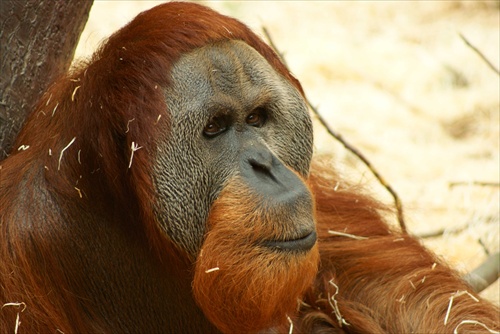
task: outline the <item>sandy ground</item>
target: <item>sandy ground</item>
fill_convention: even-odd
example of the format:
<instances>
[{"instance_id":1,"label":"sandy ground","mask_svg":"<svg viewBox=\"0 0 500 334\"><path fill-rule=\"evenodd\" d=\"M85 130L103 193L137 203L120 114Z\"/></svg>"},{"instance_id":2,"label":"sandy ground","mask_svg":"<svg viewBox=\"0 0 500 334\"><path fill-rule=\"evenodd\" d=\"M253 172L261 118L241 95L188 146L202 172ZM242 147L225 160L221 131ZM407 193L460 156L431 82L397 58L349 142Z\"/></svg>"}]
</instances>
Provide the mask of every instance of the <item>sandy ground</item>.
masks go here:
<instances>
[{"instance_id":1,"label":"sandy ground","mask_svg":"<svg viewBox=\"0 0 500 334\"><path fill-rule=\"evenodd\" d=\"M500 141L500 77L459 37L460 32L498 68L500 60L500 3L496 1L376 1L364 2L330 1L202 1L222 13L239 18L261 35L261 26L267 27L293 72L301 81L310 99L337 132L363 153L402 197L407 224L411 233L420 234L445 229L444 235L423 242L462 272L470 271L486 259L488 252L498 252L500 241L499 207ZM101 40L134 17L138 12L152 7L161 1L96 1L77 50L77 57L89 56ZM361 163L318 127L316 134L316 151L333 154L335 162L353 181L367 184L375 194L387 202L392 200ZM499 305L500 301L500 285L499 280L481 294ZM474 182L492 182L498 185L479 186Z\"/></svg>"}]
</instances>

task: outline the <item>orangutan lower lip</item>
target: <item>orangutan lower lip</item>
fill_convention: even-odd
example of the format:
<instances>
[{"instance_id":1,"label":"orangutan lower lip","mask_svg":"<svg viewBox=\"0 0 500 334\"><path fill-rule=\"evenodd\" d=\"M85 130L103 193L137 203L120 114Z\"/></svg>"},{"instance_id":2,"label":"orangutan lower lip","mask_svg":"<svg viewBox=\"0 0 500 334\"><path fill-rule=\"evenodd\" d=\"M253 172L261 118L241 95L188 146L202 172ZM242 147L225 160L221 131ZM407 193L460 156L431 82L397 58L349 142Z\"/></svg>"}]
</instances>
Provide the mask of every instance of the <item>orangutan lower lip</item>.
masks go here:
<instances>
[{"instance_id":1,"label":"orangutan lower lip","mask_svg":"<svg viewBox=\"0 0 500 334\"><path fill-rule=\"evenodd\" d=\"M267 241L262 244L265 246L276 250L283 251L307 251L311 249L315 245L317 238L316 232L312 230L312 232L302 237L297 239L280 241L279 240Z\"/></svg>"}]
</instances>

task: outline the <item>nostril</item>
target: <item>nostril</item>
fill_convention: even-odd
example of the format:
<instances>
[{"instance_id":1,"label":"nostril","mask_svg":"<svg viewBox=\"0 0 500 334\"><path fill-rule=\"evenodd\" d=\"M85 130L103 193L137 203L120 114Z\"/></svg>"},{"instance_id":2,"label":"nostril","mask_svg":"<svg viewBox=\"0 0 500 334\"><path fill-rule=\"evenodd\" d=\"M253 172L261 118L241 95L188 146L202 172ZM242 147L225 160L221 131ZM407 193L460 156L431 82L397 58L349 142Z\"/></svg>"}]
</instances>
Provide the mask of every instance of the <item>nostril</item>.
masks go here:
<instances>
[{"instance_id":1,"label":"nostril","mask_svg":"<svg viewBox=\"0 0 500 334\"><path fill-rule=\"evenodd\" d=\"M270 172L271 168L270 164L263 162L257 160L253 158L249 158L248 161L249 163L252 167L255 170L263 172L268 173Z\"/></svg>"},{"instance_id":2,"label":"nostril","mask_svg":"<svg viewBox=\"0 0 500 334\"><path fill-rule=\"evenodd\" d=\"M272 172L272 169L271 162L267 163L263 161L258 160L254 158L249 158L248 161L253 170L258 177L259 175L265 179L270 179L276 181L277 181L275 177Z\"/></svg>"}]
</instances>

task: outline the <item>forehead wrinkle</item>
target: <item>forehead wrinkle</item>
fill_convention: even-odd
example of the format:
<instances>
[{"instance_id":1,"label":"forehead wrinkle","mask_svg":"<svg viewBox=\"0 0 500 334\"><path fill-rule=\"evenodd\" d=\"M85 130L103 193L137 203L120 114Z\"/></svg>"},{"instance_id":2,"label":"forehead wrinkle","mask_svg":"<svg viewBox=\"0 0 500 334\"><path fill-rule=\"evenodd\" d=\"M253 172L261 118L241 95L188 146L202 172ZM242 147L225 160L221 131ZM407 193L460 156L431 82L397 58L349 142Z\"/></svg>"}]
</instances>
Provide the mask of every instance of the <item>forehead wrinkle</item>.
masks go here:
<instances>
[{"instance_id":1,"label":"forehead wrinkle","mask_svg":"<svg viewBox=\"0 0 500 334\"><path fill-rule=\"evenodd\" d=\"M230 95L233 99L236 98L240 101L244 101L245 97L243 96L244 92L255 89L245 72L244 67L246 59L241 59L235 51L230 45L225 44L221 45L212 45L206 48L206 57L203 57L211 64L207 68L207 76L209 81L216 92L222 95Z\"/></svg>"},{"instance_id":2,"label":"forehead wrinkle","mask_svg":"<svg viewBox=\"0 0 500 334\"><path fill-rule=\"evenodd\" d=\"M210 118L215 114L232 114L243 111L248 111L258 107L262 107L275 97L281 96L286 87L281 76L272 68L270 64L252 48L243 42L237 41L226 41L204 46L182 56L173 66L171 76L175 98L167 100L176 101L178 106L183 106L177 113L177 121L192 121Z\"/></svg>"}]
</instances>

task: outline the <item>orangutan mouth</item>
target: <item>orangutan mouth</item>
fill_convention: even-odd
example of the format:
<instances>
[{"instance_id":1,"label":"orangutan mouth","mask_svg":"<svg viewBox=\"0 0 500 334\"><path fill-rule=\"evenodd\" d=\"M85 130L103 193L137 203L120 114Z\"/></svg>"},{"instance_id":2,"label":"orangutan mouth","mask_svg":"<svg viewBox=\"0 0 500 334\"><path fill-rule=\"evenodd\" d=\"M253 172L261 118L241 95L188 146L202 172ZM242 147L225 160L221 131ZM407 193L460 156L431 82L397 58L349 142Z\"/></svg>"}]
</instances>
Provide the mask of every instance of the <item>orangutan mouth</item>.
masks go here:
<instances>
[{"instance_id":1,"label":"orangutan mouth","mask_svg":"<svg viewBox=\"0 0 500 334\"><path fill-rule=\"evenodd\" d=\"M314 230L300 237L295 239L281 240L276 240L266 241L262 244L266 247L279 251L307 251L311 249L315 245L317 238L316 230L315 232Z\"/></svg>"}]
</instances>

